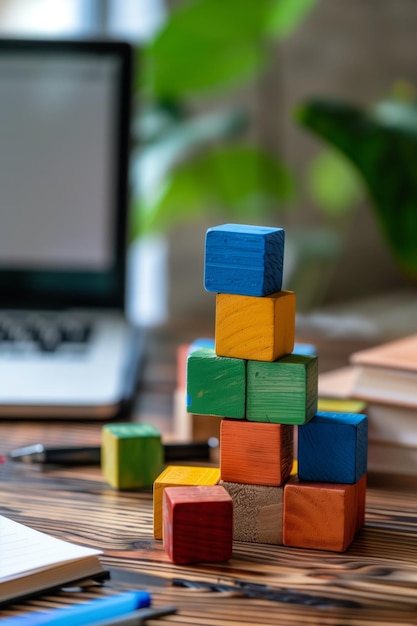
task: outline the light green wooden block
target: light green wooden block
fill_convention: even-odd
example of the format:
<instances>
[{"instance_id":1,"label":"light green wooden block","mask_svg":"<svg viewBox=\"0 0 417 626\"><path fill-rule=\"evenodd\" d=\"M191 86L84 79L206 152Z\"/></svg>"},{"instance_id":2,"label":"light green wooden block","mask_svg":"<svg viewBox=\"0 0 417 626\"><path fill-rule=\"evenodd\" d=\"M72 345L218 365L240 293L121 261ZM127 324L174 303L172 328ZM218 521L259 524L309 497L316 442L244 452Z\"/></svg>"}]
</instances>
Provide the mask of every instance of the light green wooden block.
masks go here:
<instances>
[{"instance_id":1,"label":"light green wooden block","mask_svg":"<svg viewBox=\"0 0 417 626\"><path fill-rule=\"evenodd\" d=\"M195 414L210 415L241 419L245 417L246 362L242 359L217 356L213 348L202 348L192 352L187 358L187 412Z\"/></svg>"},{"instance_id":2,"label":"light green wooden block","mask_svg":"<svg viewBox=\"0 0 417 626\"><path fill-rule=\"evenodd\" d=\"M118 423L104 426L102 430L101 465L104 478L112 486L117 489L127 489L152 487L154 481L160 473L163 466L163 449L160 432L154 427L148 424L130 423Z\"/></svg>"},{"instance_id":3,"label":"light green wooden block","mask_svg":"<svg viewBox=\"0 0 417 626\"><path fill-rule=\"evenodd\" d=\"M318 398L317 390L318 384L318 361L317 356L311 356L291 354L274 362L247 361L247 381L246 418L253 421L289 424L305 424L316 414Z\"/></svg>"}]
</instances>

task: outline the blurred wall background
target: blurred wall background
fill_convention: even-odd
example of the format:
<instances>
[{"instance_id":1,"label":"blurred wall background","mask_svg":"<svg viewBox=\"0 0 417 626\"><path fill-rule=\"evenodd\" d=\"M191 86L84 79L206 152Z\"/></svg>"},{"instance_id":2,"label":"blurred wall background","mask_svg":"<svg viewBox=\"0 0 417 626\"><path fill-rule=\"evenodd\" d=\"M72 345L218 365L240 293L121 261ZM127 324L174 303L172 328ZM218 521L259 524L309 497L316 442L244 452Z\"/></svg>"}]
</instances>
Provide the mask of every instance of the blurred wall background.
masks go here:
<instances>
[{"instance_id":1,"label":"blurred wall background","mask_svg":"<svg viewBox=\"0 0 417 626\"><path fill-rule=\"evenodd\" d=\"M311 202L302 184L309 160L320 148L319 143L293 122L293 108L306 97L314 95L335 96L360 103L369 104L389 93L394 83L403 79L417 85L417 69L415 35L417 31L417 4L414 0L320 0L305 21L288 39L271 45L270 54L271 63L264 76L253 85L235 92L232 98L242 103L253 114L248 136L280 155L294 168L301 183L296 204L285 214L274 217L274 225L284 227L288 233L309 232L323 225L323 216ZM90 35L120 36L136 42L143 41L162 24L167 11L181 4L181 0L167 2L152 0L83 0L0 0L0 31L9 34L47 34L55 36ZM343 245L338 258L324 260L322 272L326 288L319 297L306 299L306 309L410 286L397 268L380 232L370 203L364 198L354 209L344 224ZM214 296L203 291L204 237L207 228L224 220L216 216L215 223L208 217L174 227L168 234L168 316L176 318L199 316L212 318L214 313ZM297 288L289 275L286 287Z\"/></svg>"}]
</instances>

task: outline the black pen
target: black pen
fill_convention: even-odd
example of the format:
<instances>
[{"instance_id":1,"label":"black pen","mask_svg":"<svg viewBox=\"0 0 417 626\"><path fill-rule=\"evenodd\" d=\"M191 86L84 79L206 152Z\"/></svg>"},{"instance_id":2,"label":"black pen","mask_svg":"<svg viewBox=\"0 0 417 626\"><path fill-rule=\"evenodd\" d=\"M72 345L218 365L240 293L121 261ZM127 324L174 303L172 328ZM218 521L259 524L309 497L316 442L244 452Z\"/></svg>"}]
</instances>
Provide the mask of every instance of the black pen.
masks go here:
<instances>
[{"instance_id":1,"label":"black pen","mask_svg":"<svg viewBox=\"0 0 417 626\"><path fill-rule=\"evenodd\" d=\"M46 464L66 466L96 465L100 465L101 450L100 446L72 446L66 447L46 446L39 443L13 450L8 455L9 460L30 464ZM207 441L199 442L169 443L163 444L164 456L164 462L183 461L210 461L211 455L211 451L218 446L218 440L215 438L211 438Z\"/></svg>"}]
</instances>

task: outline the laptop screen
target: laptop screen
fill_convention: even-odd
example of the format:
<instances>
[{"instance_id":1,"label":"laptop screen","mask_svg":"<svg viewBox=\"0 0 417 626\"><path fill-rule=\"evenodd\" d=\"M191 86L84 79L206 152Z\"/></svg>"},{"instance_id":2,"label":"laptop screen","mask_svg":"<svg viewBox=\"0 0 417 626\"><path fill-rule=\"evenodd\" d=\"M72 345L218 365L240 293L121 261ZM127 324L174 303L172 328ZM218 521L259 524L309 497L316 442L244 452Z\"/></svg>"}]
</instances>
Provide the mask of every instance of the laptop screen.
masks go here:
<instances>
[{"instance_id":1,"label":"laptop screen","mask_svg":"<svg viewBox=\"0 0 417 626\"><path fill-rule=\"evenodd\" d=\"M0 48L0 306L60 307L73 306L123 307L125 285L127 178L131 60L131 48L125 43L45 40L23 41L1 40Z\"/></svg>"}]
</instances>

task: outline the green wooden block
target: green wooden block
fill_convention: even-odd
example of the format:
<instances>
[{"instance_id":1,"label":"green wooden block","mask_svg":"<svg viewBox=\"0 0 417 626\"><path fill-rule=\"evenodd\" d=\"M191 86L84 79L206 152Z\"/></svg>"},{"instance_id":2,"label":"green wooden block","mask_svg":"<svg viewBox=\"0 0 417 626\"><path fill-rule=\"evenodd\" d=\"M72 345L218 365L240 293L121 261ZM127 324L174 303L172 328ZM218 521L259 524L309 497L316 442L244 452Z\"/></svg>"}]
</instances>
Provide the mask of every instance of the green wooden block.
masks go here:
<instances>
[{"instance_id":1,"label":"green wooden block","mask_svg":"<svg viewBox=\"0 0 417 626\"><path fill-rule=\"evenodd\" d=\"M317 410L318 364L318 356L312 356L291 354L273 362L248 361L247 368L246 418L253 421L289 424L303 424L309 421L315 414Z\"/></svg>"},{"instance_id":2,"label":"green wooden block","mask_svg":"<svg viewBox=\"0 0 417 626\"><path fill-rule=\"evenodd\" d=\"M187 411L194 414L211 415L241 419L245 417L246 362L242 359L217 356L213 348L200 348L189 355L187 361Z\"/></svg>"},{"instance_id":3,"label":"green wooden block","mask_svg":"<svg viewBox=\"0 0 417 626\"><path fill-rule=\"evenodd\" d=\"M153 426L141 423L118 423L106 425L102 428L101 466L103 475L107 482L116 489L128 489L150 487L162 470L164 457L160 432Z\"/></svg>"}]
</instances>

